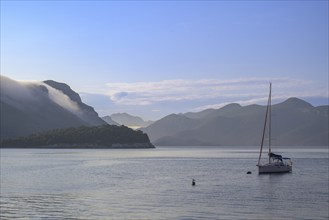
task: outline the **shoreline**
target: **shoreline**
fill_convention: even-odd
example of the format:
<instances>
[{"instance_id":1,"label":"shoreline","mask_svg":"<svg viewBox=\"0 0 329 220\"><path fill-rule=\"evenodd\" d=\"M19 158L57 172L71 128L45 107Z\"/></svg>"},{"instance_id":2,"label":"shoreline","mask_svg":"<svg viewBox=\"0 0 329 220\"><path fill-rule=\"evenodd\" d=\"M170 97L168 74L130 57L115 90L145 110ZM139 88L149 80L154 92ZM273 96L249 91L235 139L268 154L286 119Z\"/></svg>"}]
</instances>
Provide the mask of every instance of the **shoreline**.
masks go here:
<instances>
[{"instance_id":1,"label":"shoreline","mask_svg":"<svg viewBox=\"0 0 329 220\"><path fill-rule=\"evenodd\" d=\"M0 149L50 149L151 149L156 148L153 144L149 142L150 143L144 143L124 144L113 144L110 146L99 145L91 144L57 144L53 145L35 146L0 146Z\"/></svg>"}]
</instances>

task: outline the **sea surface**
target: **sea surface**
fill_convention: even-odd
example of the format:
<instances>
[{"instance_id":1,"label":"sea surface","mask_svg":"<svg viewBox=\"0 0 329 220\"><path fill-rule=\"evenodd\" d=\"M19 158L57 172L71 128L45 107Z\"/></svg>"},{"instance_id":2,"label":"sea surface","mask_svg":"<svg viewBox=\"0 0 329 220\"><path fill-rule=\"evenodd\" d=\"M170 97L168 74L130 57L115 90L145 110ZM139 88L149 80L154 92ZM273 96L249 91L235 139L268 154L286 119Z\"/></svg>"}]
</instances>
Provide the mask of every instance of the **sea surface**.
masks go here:
<instances>
[{"instance_id":1,"label":"sea surface","mask_svg":"<svg viewBox=\"0 0 329 220\"><path fill-rule=\"evenodd\" d=\"M318 149L279 148L275 153L282 153L286 157L291 157L293 161L293 172L286 174L257 175L258 148L210 148L206 147L194 148L159 148L153 149L131 150L77 149L1 149L0 219L142 219L179 219L183 220L198 219L310 219L329 219L329 182L328 148ZM196 180L196 186L192 186L192 179ZM247 171L253 172L248 176Z\"/></svg>"}]
</instances>

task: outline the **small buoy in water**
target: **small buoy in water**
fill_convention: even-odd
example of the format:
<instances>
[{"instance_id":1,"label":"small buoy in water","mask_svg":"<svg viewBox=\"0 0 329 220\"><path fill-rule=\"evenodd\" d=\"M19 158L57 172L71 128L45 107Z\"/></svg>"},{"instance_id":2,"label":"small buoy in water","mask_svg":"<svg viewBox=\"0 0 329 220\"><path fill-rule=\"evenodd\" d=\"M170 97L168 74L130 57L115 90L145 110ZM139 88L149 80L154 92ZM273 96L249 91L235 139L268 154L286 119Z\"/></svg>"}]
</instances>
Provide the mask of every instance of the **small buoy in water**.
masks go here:
<instances>
[{"instance_id":1,"label":"small buoy in water","mask_svg":"<svg viewBox=\"0 0 329 220\"><path fill-rule=\"evenodd\" d=\"M196 182L195 184L195 179L192 179L192 186L195 186Z\"/></svg>"},{"instance_id":2,"label":"small buoy in water","mask_svg":"<svg viewBox=\"0 0 329 220\"><path fill-rule=\"evenodd\" d=\"M247 174L252 174L252 172L250 171L248 171Z\"/></svg>"}]
</instances>

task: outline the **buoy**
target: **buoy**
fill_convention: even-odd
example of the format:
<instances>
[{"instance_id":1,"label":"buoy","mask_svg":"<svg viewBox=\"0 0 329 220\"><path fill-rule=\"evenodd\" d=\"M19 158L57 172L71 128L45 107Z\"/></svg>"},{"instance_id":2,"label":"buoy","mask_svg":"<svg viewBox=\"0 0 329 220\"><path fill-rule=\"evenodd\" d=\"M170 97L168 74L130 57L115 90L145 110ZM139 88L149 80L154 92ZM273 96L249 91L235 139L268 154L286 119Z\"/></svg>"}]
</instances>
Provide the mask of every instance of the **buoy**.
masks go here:
<instances>
[{"instance_id":1,"label":"buoy","mask_svg":"<svg viewBox=\"0 0 329 220\"><path fill-rule=\"evenodd\" d=\"M248 171L247 174L252 174L252 172L250 171Z\"/></svg>"},{"instance_id":2,"label":"buoy","mask_svg":"<svg viewBox=\"0 0 329 220\"><path fill-rule=\"evenodd\" d=\"M195 186L196 182L195 184L195 179L192 179L192 186Z\"/></svg>"}]
</instances>

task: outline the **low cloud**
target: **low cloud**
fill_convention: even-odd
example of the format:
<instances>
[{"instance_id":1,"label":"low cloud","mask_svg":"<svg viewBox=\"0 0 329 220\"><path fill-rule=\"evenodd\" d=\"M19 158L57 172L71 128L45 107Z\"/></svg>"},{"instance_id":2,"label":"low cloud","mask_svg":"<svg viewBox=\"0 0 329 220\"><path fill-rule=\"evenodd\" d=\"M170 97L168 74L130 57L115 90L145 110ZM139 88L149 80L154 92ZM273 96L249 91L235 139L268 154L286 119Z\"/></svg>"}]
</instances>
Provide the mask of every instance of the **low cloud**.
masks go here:
<instances>
[{"instance_id":1,"label":"low cloud","mask_svg":"<svg viewBox=\"0 0 329 220\"><path fill-rule=\"evenodd\" d=\"M34 101L36 100L31 91L29 88L30 85L34 84L34 82L19 82L2 75L0 75L0 79L1 85L0 87L1 91L1 99L6 99L6 100L14 102L15 100L19 100L24 102L26 101L31 102L29 101Z\"/></svg>"},{"instance_id":2,"label":"low cloud","mask_svg":"<svg viewBox=\"0 0 329 220\"><path fill-rule=\"evenodd\" d=\"M22 103L29 103L30 108L35 108L42 107L43 104L42 101L45 94L48 95L49 99L53 102L57 104L71 112L79 116L81 115L80 109L76 102L72 101L69 97L62 92L42 82L36 81L16 81L9 78L5 76L1 75L1 99L6 103L20 108Z\"/></svg>"},{"instance_id":3,"label":"low cloud","mask_svg":"<svg viewBox=\"0 0 329 220\"><path fill-rule=\"evenodd\" d=\"M73 101L66 95L61 91L54 88L46 84L47 83L40 82L41 85L45 86L48 90L48 95L51 100L55 103L75 114L79 116L79 117L81 116L81 112L79 107L77 103Z\"/></svg>"}]
</instances>

